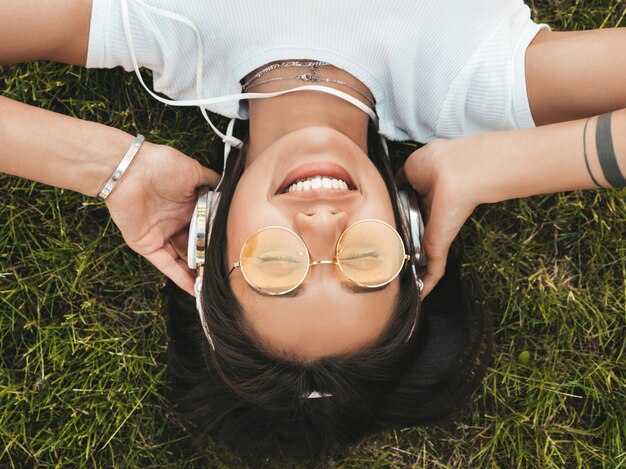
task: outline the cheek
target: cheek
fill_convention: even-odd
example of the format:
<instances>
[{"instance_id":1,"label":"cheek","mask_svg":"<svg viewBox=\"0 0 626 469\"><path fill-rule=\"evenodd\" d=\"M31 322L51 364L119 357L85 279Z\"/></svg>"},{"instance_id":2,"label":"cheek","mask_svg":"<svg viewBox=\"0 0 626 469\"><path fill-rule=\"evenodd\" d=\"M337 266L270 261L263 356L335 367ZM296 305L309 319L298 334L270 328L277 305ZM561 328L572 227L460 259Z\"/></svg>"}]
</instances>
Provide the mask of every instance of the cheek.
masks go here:
<instances>
[{"instance_id":1,"label":"cheek","mask_svg":"<svg viewBox=\"0 0 626 469\"><path fill-rule=\"evenodd\" d=\"M240 183L236 189L228 212L226 232L227 240L227 259L230 266L238 259L240 250L248 235L252 232L249 224L254 214L258 213L258 208L254 206L253 202L255 198L247 193L246 187ZM245 202L250 201L250 203Z\"/></svg>"},{"instance_id":2,"label":"cheek","mask_svg":"<svg viewBox=\"0 0 626 469\"><path fill-rule=\"evenodd\" d=\"M395 219L389 193L381 180L372 190L368 191L368 202L362 206L359 215L360 219L371 218L383 221L395 227Z\"/></svg>"},{"instance_id":3,"label":"cheek","mask_svg":"<svg viewBox=\"0 0 626 469\"><path fill-rule=\"evenodd\" d=\"M265 194L261 194L259 190L255 190L255 185L241 181L236 190L229 210L227 222L226 234L227 238L227 258L230 265L239 259L240 251L244 243L248 237L260 229L272 225L280 225L279 218L275 208L270 205L266 198Z\"/></svg>"},{"instance_id":4,"label":"cheek","mask_svg":"<svg viewBox=\"0 0 626 469\"><path fill-rule=\"evenodd\" d=\"M237 232L232 232L234 231L227 227L227 262L229 266L233 266L234 262L238 261L241 248L245 239L241 240Z\"/></svg>"}]
</instances>

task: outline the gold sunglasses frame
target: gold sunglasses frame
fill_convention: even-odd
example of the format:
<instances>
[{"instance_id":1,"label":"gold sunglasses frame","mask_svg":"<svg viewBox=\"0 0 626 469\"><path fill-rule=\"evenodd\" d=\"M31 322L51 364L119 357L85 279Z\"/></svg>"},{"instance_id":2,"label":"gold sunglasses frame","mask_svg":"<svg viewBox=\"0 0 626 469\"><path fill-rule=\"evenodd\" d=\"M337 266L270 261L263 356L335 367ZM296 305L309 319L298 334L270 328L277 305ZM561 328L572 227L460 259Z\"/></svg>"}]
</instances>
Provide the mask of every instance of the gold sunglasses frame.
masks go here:
<instances>
[{"instance_id":1,"label":"gold sunglasses frame","mask_svg":"<svg viewBox=\"0 0 626 469\"><path fill-rule=\"evenodd\" d=\"M344 277L354 284L363 288L372 289L380 288L389 284L396 279L408 261L411 260L411 256L406 253L406 246L402 238L396 229L389 224L381 220L373 219L363 219L351 224L342 232L335 245L335 255L333 259L323 260L313 260L309 249L302 237L289 228L278 226L270 226L259 229L249 236L244 243L240 252L239 260L234 262L228 274L228 278L236 268L240 268L245 279L249 286L255 290L265 295L274 296L282 296L294 291L304 282L307 277L312 266L333 264L338 266ZM284 230L294 235L301 242L305 249L309 260L307 268L299 282L294 286L288 290L281 292L270 292L257 287L251 281L246 274L245 270L242 266L242 259L245 247L249 240L259 233L269 229L277 229ZM380 284L374 285L368 285L357 282L350 277L343 269L338 259L338 251L341 241L346 233L353 227L364 222L374 222L382 224L388 227L393 232L401 243L403 254L403 258L395 274L388 280Z\"/></svg>"}]
</instances>

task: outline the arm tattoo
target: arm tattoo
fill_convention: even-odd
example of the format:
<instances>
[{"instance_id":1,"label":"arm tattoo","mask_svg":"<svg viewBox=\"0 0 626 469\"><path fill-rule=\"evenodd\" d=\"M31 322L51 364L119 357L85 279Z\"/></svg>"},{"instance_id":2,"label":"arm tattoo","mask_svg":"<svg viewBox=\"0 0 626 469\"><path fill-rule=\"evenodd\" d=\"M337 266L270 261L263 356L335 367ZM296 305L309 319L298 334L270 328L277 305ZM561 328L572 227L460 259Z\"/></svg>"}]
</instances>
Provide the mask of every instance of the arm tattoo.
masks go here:
<instances>
[{"instance_id":1,"label":"arm tattoo","mask_svg":"<svg viewBox=\"0 0 626 469\"><path fill-rule=\"evenodd\" d=\"M607 113L598 117L596 132L596 145L599 161L605 178L613 188L626 187L626 179L621 172L616 159L611 131L611 119L612 113Z\"/></svg>"},{"instance_id":2,"label":"arm tattoo","mask_svg":"<svg viewBox=\"0 0 626 469\"><path fill-rule=\"evenodd\" d=\"M602 187L596 179L593 174L590 168L588 160L587 147L586 137L587 131L587 127L590 119L591 118L587 119L584 126L583 135L584 158L587 170L593 182L597 187L598 188L602 188Z\"/></svg>"}]
</instances>

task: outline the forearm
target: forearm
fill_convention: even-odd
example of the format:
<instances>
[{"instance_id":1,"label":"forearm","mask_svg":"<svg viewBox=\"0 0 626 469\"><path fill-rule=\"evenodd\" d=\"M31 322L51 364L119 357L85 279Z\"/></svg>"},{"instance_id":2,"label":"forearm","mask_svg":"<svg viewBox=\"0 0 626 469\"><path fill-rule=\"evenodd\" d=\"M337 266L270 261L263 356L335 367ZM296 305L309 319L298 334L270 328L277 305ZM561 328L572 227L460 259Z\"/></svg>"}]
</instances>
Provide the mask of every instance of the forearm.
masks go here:
<instances>
[{"instance_id":1,"label":"forearm","mask_svg":"<svg viewBox=\"0 0 626 469\"><path fill-rule=\"evenodd\" d=\"M97 195L114 170L133 141L134 137L121 131L99 124L65 116L0 97L0 172L19 176L61 188L72 190L90 196Z\"/></svg>"},{"instance_id":2,"label":"forearm","mask_svg":"<svg viewBox=\"0 0 626 469\"><path fill-rule=\"evenodd\" d=\"M605 126L598 129L598 117L567 122L529 129L492 133L470 137L474 142L464 141L464 148L473 148L470 158L459 158L462 173L478 203L488 203L540 194L579 189L623 187L620 177L626 177L626 110L612 112L610 130Z\"/></svg>"}]
</instances>

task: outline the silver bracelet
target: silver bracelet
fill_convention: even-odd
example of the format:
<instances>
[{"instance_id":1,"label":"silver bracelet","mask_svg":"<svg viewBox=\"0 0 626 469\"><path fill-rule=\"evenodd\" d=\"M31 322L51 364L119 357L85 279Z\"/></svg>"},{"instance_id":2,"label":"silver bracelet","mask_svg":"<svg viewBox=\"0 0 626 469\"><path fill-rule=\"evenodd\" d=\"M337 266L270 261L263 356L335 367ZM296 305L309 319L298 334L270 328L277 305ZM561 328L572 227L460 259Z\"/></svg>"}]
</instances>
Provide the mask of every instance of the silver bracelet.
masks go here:
<instances>
[{"instance_id":1,"label":"silver bracelet","mask_svg":"<svg viewBox=\"0 0 626 469\"><path fill-rule=\"evenodd\" d=\"M101 200L105 200L111 193L128 168L141 147L145 139L143 135L138 134L134 142L130 147L117 167L100 192L98 196Z\"/></svg>"}]
</instances>

